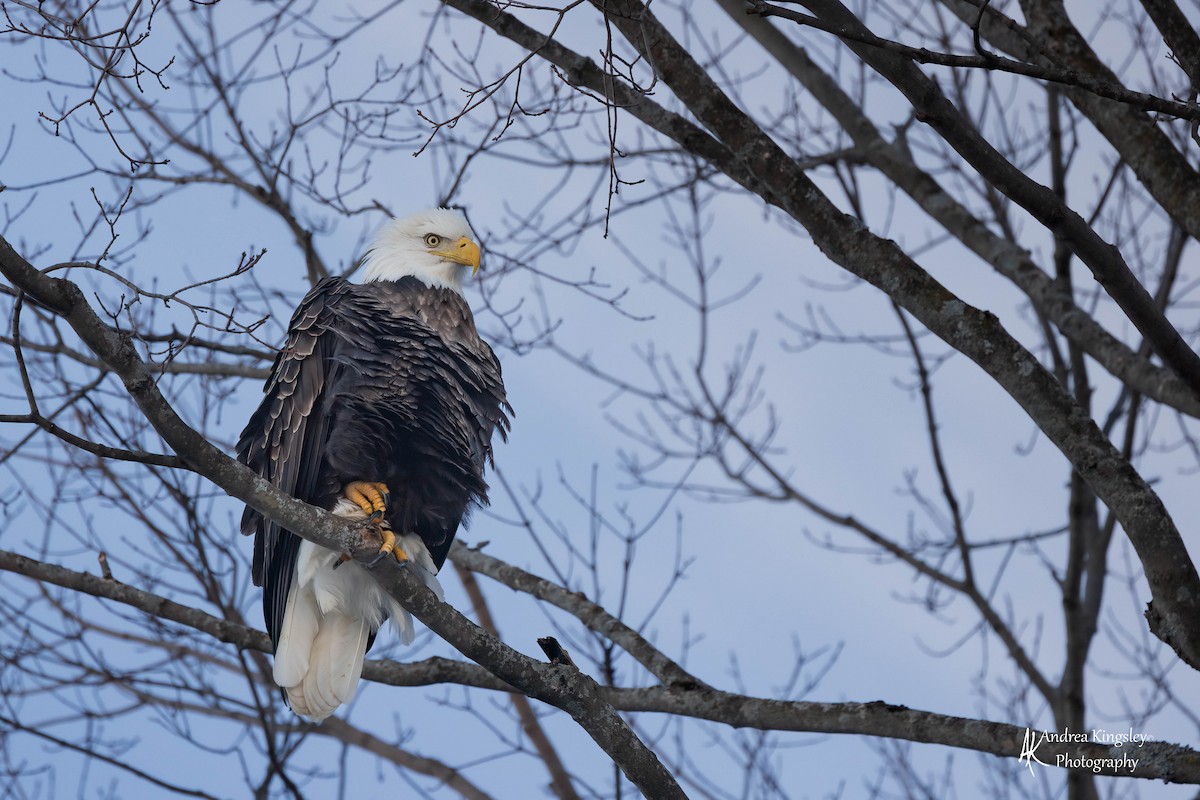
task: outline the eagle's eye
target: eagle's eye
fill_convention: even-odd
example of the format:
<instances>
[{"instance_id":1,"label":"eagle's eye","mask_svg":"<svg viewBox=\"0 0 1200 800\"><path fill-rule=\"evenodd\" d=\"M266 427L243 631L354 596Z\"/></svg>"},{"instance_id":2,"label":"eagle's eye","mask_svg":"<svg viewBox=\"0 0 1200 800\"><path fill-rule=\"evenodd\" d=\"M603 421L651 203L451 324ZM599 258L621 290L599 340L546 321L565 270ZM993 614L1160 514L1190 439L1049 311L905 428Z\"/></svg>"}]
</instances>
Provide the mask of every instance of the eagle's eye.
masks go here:
<instances>
[{"instance_id":1,"label":"eagle's eye","mask_svg":"<svg viewBox=\"0 0 1200 800\"><path fill-rule=\"evenodd\" d=\"M426 246L431 248L439 246L442 242L442 237L436 234L431 233L424 236L424 242Z\"/></svg>"}]
</instances>

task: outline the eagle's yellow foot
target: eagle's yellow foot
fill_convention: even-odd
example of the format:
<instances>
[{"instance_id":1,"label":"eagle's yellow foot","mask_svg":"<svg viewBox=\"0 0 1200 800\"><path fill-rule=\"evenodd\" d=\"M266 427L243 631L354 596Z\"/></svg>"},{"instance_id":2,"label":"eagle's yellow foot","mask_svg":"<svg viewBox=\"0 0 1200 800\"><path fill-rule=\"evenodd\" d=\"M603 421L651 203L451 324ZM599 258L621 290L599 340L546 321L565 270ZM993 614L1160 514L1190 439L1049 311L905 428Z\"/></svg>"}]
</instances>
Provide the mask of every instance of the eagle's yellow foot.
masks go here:
<instances>
[{"instance_id":1,"label":"eagle's yellow foot","mask_svg":"<svg viewBox=\"0 0 1200 800\"><path fill-rule=\"evenodd\" d=\"M390 498L390 492L386 484L378 482L355 481L345 486L343 493L345 497L360 507L369 517L373 521L381 520L383 516Z\"/></svg>"},{"instance_id":2,"label":"eagle's yellow foot","mask_svg":"<svg viewBox=\"0 0 1200 800\"><path fill-rule=\"evenodd\" d=\"M343 493L345 497L360 507L368 516L369 521L378 531L383 541L378 554L369 564L374 564L387 555L392 554L402 565L409 560L408 554L396 544L397 538L383 517L390 499L390 492L386 484L380 482L354 481L344 487Z\"/></svg>"},{"instance_id":3,"label":"eagle's yellow foot","mask_svg":"<svg viewBox=\"0 0 1200 800\"><path fill-rule=\"evenodd\" d=\"M380 531L383 541L378 554L369 564L373 565L390 553L401 565L406 564L409 560L408 554L402 549L397 546L397 538L394 532L389 528L385 526L381 526Z\"/></svg>"}]
</instances>

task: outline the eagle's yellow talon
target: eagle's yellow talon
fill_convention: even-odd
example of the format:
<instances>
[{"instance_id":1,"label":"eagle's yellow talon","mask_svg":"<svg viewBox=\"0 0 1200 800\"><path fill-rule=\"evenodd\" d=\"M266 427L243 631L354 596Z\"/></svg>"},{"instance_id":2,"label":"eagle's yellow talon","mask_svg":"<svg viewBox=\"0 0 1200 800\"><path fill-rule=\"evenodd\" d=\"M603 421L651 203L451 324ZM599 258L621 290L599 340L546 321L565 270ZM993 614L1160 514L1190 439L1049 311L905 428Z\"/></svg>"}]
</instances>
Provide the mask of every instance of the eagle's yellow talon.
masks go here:
<instances>
[{"instance_id":1,"label":"eagle's yellow talon","mask_svg":"<svg viewBox=\"0 0 1200 800\"><path fill-rule=\"evenodd\" d=\"M378 553L368 564L372 566L378 562L390 553L398 562L403 565L411 559L403 549L397 547L397 538L394 532L390 529L382 526L379 531L383 541Z\"/></svg>"},{"instance_id":2,"label":"eagle's yellow talon","mask_svg":"<svg viewBox=\"0 0 1200 800\"><path fill-rule=\"evenodd\" d=\"M385 528L380 531L383 538L383 543L380 548L379 555L382 556L393 552L396 547L396 537L393 531Z\"/></svg>"},{"instance_id":3,"label":"eagle's yellow talon","mask_svg":"<svg viewBox=\"0 0 1200 800\"><path fill-rule=\"evenodd\" d=\"M343 491L345 497L357 505L374 521L382 519L390 499L390 491L385 483L379 482L354 481L347 485Z\"/></svg>"}]
</instances>

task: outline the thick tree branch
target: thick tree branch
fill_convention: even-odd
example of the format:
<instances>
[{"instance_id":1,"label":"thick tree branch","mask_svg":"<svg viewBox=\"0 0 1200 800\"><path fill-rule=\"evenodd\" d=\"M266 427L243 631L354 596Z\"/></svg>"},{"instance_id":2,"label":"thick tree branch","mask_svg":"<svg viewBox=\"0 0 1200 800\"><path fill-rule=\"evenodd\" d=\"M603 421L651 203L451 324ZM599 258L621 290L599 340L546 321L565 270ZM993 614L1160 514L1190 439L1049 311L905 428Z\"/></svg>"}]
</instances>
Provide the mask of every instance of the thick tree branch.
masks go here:
<instances>
[{"instance_id":1,"label":"thick tree branch","mask_svg":"<svg viewBox=\"0 0 1200 800\"><path fill-rule=\"evenodd\" d=\"M762 700L711 690L688 691L673 689L648 688L619 690L621 707L627 710L679 714L744 727L836 733L845 733L864 726L888 732L882 735L913 741L947 744L1005 757L1019 755L1027 729L1005 724L933 714L883 702L865 703L823 703ZM1148 743L1137 749L1145 757L1128 776L1157 778L1166 775L1165 780L1183 783L1200 783L1200 762L1195 751L1180 745L1165 743ZM1043 754L1100 759L1130 755L1127 748L1094 744L1058 743L1046 742L1037 749L1037 756L1048 764L1053 764ZM945 737L953 729L953 742Z\"/></svg>"},{"instance_id":2,"label":"thick tree branch","mask_svg":"<svg viewBox=\"0 0 1200 800\"><path fill-rule=\"evenodd\" d=\"M1200 90L1200 36L1196 29L1174 0L1141 0L1141 3L1159 30L1177 62L1188 77L1194 90Z\"/></svg>"}]
</instances>

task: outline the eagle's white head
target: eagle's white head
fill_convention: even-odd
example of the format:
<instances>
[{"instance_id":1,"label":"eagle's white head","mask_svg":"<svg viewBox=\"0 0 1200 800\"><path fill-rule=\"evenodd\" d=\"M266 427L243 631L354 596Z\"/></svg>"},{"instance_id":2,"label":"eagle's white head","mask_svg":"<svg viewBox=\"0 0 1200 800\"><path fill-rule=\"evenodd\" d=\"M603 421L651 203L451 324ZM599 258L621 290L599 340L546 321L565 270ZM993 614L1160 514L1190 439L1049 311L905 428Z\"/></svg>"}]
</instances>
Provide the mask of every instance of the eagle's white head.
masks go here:
<instances>
[{"instance_id":1,"label":"eagle's white head","mask_svg":"<svg viewBox=\"0 0 1200 800\"><path fill-rule=\"evenodd\" d=\"M459 211L441 208L423 211L406 217L393 219L383 225L364 259L364 282L396 280L406 276L414 276L431 286L461 291L461 280L468 267L473 273L479 268L481 253L465 216Z\"/></svg>"}]
</instances>

